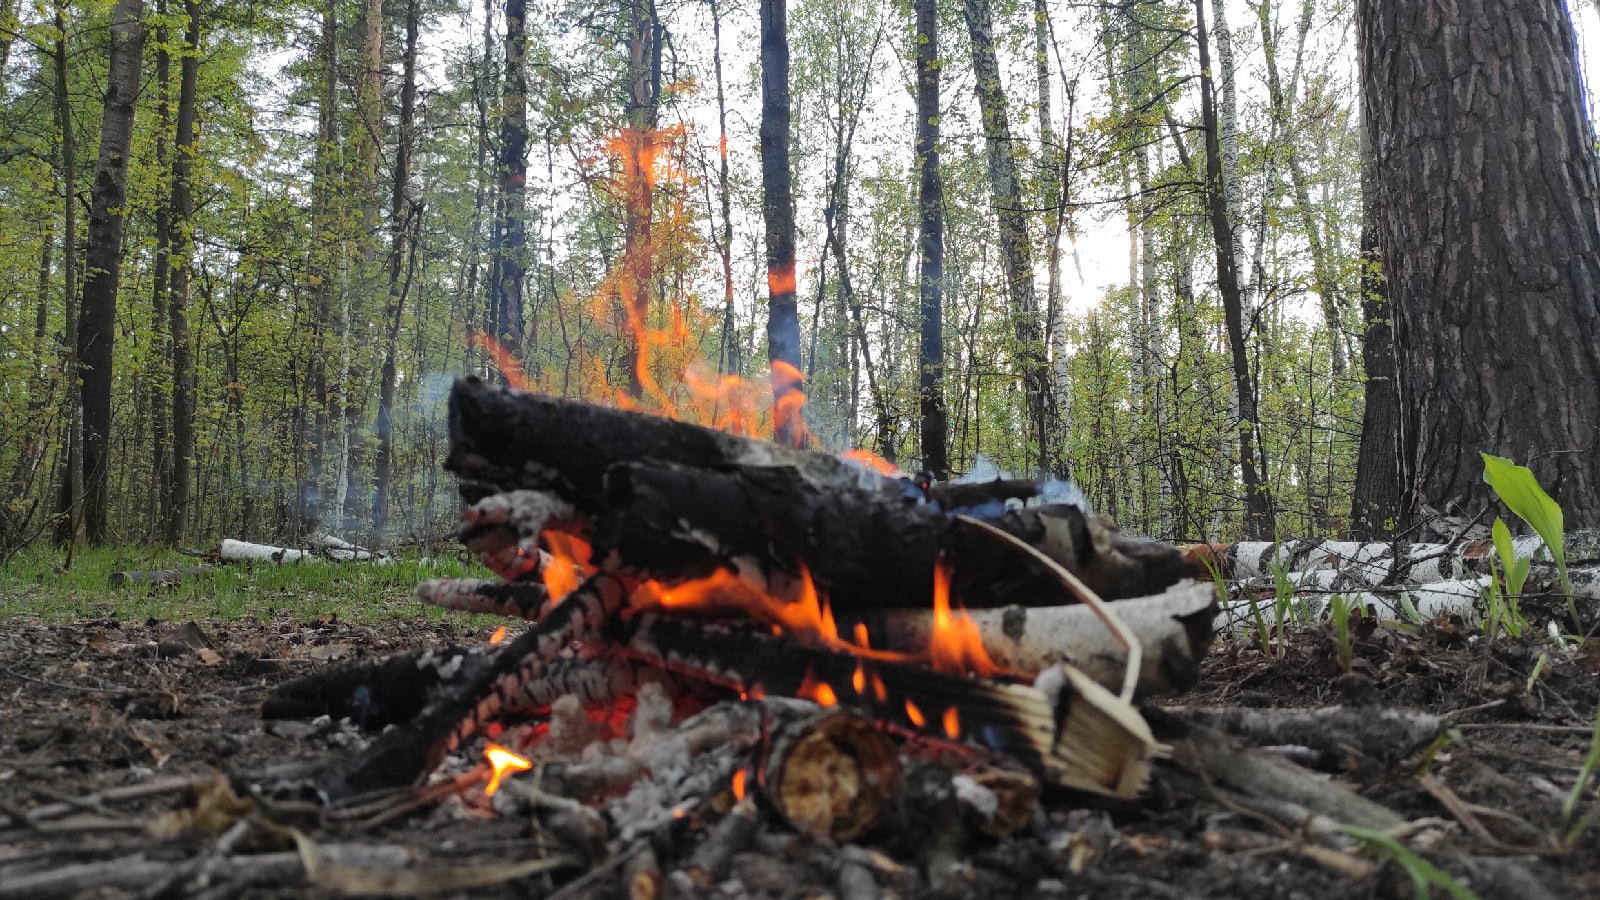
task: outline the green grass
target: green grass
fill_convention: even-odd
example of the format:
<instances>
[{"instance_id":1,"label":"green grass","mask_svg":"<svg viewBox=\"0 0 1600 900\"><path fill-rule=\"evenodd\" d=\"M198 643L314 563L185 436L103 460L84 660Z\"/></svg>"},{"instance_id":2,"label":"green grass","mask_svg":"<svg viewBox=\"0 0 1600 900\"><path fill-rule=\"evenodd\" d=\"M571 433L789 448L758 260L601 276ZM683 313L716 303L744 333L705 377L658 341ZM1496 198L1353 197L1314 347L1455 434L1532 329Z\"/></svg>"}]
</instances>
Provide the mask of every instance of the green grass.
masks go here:
<instances>
[{"instance_id":1,"label":"green grass","mask_svg":"<svg viewBox=\"0 0 1600 900\"><path fill-rule=\"evenodd\" d=\"M113 588L108 581L112 571L186 567L200 562L170 551L141 548L78 550L70 569L62 569L64 555L52 549L25 550L0 570L0 621L26 616L52 623L113 618L125 621L147 619L253 619L264 621L281 616L312 619L332 615L351 621L378 621L402 618L437 620L456 613L422 605L412 593L419 580L442 577L486 577L481 566L461 562L450 552L425 563L411 555L390 566L325 562L298 565L240 564L218 565L207 573L188 576L178 585L165 588L142 584Z\"/></svg>"}]
</instances>

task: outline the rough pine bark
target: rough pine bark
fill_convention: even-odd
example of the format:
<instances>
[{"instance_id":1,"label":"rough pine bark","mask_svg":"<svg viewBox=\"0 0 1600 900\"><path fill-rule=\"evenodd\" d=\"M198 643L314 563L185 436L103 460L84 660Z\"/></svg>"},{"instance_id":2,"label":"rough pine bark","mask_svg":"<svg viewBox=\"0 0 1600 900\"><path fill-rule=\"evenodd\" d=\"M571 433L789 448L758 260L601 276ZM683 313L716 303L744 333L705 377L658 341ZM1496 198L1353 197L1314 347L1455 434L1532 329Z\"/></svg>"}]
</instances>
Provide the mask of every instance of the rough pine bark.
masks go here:
<instances>
[{"instance_id":1,"label":"rough pine bark","mask_svg":"<svg viewBox=\"0 0 1600 900\"><path fill-rule=\"evenodd\" d=\"M994 45L993 24L988 0L966 0L964 10L975 74L975 89L980 107L987 150L988 169L992 199L999 226L999 239L1030 429L1036 448L1036 471L1043 476L1049 467L1050 373L1044 349L1039 307L1034 283L1033 254L1021 193L1008 108Z\"/></svg>"},{"instance_id":2,"label":"rough pine bark","mask_svg":"<svg viewBox=\"0 0 1600 900\"><path fill-rule=\"evenodd\" d=\"M120 277L128 172L136 98L140 82L143 39L143 0L118 0L112 12L110 59L105 91L99 155L92 190L77 347L83 416L83 520L87 539L94 545L104 544L109 537L108 474L112 422L113 348L117 297Z\"/></svg>"},{"instance_id":3,"label":"rough pine bark","mask_svg":"<svg viewBox=\"0 0 1600 900\"><path fill-rule=\"evenodd\" d=\"M1245 494L1244 531L1250 539L1268 539L1273 531L1270 495L1257 459L1257 401L1244 334L1244 300L1233 253L1235 224L1228 214L1225 181L1223 176L1217 112L1213 98L1208 41L1204 16L1203 0L1194 0L1199 58L1202 117L1206 146L1206 199L1216 252L1218 291L1222 301L1232 361L1232 368L1239 409L1238 441L1240 474Z\"/></svg>"},{"instance_id":4,"label":"rough pine bark","mask_svg":"<svg viewBox=\"0 0 1600 900\"><path fill-rule=\"evenodd\" d=\"M1600 526L1600 389L1600 197L1592 132L1585 118L1572 26L1561 0L1474 0L1451 5L1405 0L1361 0L1356 11L1378 225L1378 247L1395 316L1404 519L1415 523L1437 512L1476 516L1489 506L1493 494L1482 481L1481 450L1527 465L1564 509L1568 527Z\"/></svg>"},{"instance_id":5,"label":"rough pine bark","mask_svg":"<svg viewBox=\"0 0 1600 900\"><path fill-rule=\"evenodd\" d=\"M660 148L658 129L661 55L659 22L654 0L629 0L627 6L629 14L626 123L622 137L624 248L619 287L633 342L629 350L628 373L629 392L636 398L643 395L645 383L651 380L644 368L649 360L641 343L648 324L654 278L655 249L652 234L655 187L655 158Z\"/></svg>"},{"instance_id":6,"label":"rough pine bark","mask_svg":"<svg viewBox=\"0 0 1600 900\"><path fill-rule=\"evenodd\" d=\"M921 453L925 470L941 481L949 478L948 421L944 397L944 357L942 307L943 261L943 197L938 146L940 126L940 64L937 34L937 6L935 0L916 0L914 10L916 36L917 120L916 151L919 173L919 295L920 317L919 346L919 397Z\"/></svg>"},{"instance_id":7,"label":"rough pine bark","mask_svg":"<svg viewBox=\"0 0 1600 900\"><path fill-rule=\"evenodd\" d=\"M760 128L764 212L769 291L768 348L777 423L776 440L792 446L800 444L804 431L796 395L801 391L800 340L796 294L794 208L789 157L790 137L789 52L787 37L786 0L760 0L760 42L762 106Z\"/></svg>"},{"instance_id":8,"label":"rough pine bark","mask_svg":"<svg viewBox=\"0 0 1600 900\"><path fill-rule=\"evenodd\" d=\"M1351 514L1352 537L1359 540L1380 540L1395 533L1399 520L1401 496L1398 429L1399 413L1392 313L1385 284L1378 269L1377 231L1367 137L1364 127L1361 134L1363 207L1360 239L1361 307L1363 316L1362 355L1365 376L1363 415Z\"/></svg>"}]
</instances>

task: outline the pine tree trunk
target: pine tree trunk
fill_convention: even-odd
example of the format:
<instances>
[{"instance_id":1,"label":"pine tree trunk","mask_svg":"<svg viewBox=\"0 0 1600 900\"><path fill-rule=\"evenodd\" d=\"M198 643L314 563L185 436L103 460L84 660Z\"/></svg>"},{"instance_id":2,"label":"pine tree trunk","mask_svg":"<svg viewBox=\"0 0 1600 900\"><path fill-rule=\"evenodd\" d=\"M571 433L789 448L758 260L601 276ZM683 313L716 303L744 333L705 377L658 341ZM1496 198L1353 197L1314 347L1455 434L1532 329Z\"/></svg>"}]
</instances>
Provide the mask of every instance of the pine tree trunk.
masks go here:
<instances>
[{"instance_id":1,"label":"pine tree trunk","mask_svg":"<svg viewBox=\"0 0 1600 900\"><path fill-rule=\"evenodd\" d=\"M944 355L942 301L944 241L943 232L943 196L938 145L940 125L940 64L937 29L937 6L935 0L916 0L914 8L916 35L917 120L916 151L919 174L918 208L919 212L919 399L921 452L924 470L940 481L949 479L948 424L944 395Z\"/></svg>"},{"instance_id":2,"label":"pine tree trunk","mask_svg":"<svg viewBox=\"0 0 1600 900\"><path fill-rule=\"evenodd\" d=\"M718 116L718 192L722 221L719 237L715 241L722 267L723 287L723 317L719 342L718 374L740 372L739 345L735 335L735 296L732 263L733 232L731 214L731 183L729 167L726 100L723 77L720 10L717 0L710 0L713 30L713 63L715 75Z\"/></svg>"},{"instance_id":3,"label":"pine tree trunk","mask_svg":"<svg viewBox=\"0 0 1600 900\"><path fill-rule=\"evenodd\" d=\"M1363 319L1362 354L1365 374L1363 416L1352 502L1351 525L1352 538L1359 540L1380 540L1394 535L1398 529L1402 494L1398 437L1399 415L1393 323L1386 286L1381 276L1377 246L1378 232L1366 132L1362 128L1362 222L1360 240L1361 290Z\"/></svg>"},{"instance_id":4,"label":"pine tree trunk","mask_svg":"<svg viewBox=\"0 0 1600 900\"><path fill-rule=\"evenodd\" d=\"M164 537L173 546L181 540L190 515L195 448L195 373L189 334L188 317L193 259L192 221L194 210L192 183L193 158L196 151L196 112L201 29L199 0L184 0L186 23L174 151L171 201L170 205L173 228L171 287L168 300L172 354L172 513L165 523Z\"/></svg>"},{"instance_id":5,"label":"pine tree trunk","mask_svg":"<svg viewBox=\"0 0 1600 900\"><path fill-rule=\"evenodd\" d=\"M1600 192L1591 127L1585 120L1573 29L1561 0L1486 0L1476 4L1443 5L1409 0L1361 0L1356 9L1378 222L1378 244L1396 327L1404 519L1414 523L1439 512L1476 518L1493 503L1479 452L1496 453L1528 466L1563 509L1569 529L1600 526L1600 390Z\"/></svg>"},{"instance_id":6,"label":"pine tree trunk","mask_svg":"<svg viewBox=\"0 0 1600 900\"><path fill-rule=\"evenodd\" d=\"M84 427L83 456L84 487L83 516L86 536L91 545L103 545L109 538L109 464L112 421L113 354L117 297L121 268L128 171L136 98L140 83L143 36L143 0L118 0L112 12L111 45L99 152L93 189L85 255L86 277L83 285L78 334L78 359Z\"/></svg>"},{"instance_id":7,"label":"pine tree trunk","mask_svg":"<svg viewBox=\"0 0 1600 900\"><path fill-rule=\"evenodd\" d=\"M1206 198L1216 251L1218 290L1223 304L1240 419L1238 427L1239 462L1242 484L1245 494L1244 527L1246 536L1255 539L1269 539L1273 531L1271 500L1257 459L1257 401L1244 334L1243 297L1238 278L1234 253L1234 224L1228 215L1225 184L1223 179L1218 120L1212 90L1208 41L1205 25L1203 0L1194 0L1199 57L1202 116L1206 145Z\"/></svg>"},{"instance_id":8,"label":"pine tree trunk","mask_svg":"<svg viewBox=\"0 0 1600 900\"><path fill-rule=\"evenodd\" d=\"M402 277L407 251L407 237L418 209L409 196L417 90L416 72L420 22L420 0L408 0L406 7L404 58L396 152L391 184L391 237L386 308L384 318L384 348L376 426L378 444L376 452L372 520L373 533L381 538L385 535L394 462L393 415L397 376L397 350L407 283Z\"/></svg>"},{"instance_id":9,"label":"pine tree trunk","mask_svg":"<svg viewBox=\"0 0 1600 900\"><path fill-rule=\"evenodd\" d=\"M623 137L624 248L619 290L631 333L628 364L629 392L636 398L643 396L645 383L653 383L653 377L645 370L649 363L648 352L643 345L652 299L655 248L652 238L655 185L655 158L658 151L658 103L660 71L659 25L654 0L629 0L628 63L628 99L625 112L626 124Z\"/></svg>"},{"instance_id":10,"label":"pine tree trunk","mask_svg":"<svg viewBox=\"0 0 1600 900\"><path fill-rule=\"evenodd\" d=\"M1030 430L1035 447L1035 471L1043 475L1049 469L1050 373L1044 347L1039 308L1034 284L1033 253L1023 206L1006 98L1000 77L988 0L965 0L964 9L975 74L975 87L982 116L992 200L998 220L1001 253Z\"/></svg>"},{"instance_id":11,"label":"pine tree trunk","mask_svg":"<svg viewBox=\"0 0 1600 900\"><path fill-rule=\"evenodd\" d=\"M786 0L760 0L760 46L762 107L760 129L765 235L769 295L768 348L776 419L775 438L781 443L797 447L803 440L804 426L800 417L801 381L800 335L796 295L794 212L789 154L790 138L789 53L787 37Z\"/></svg>"},{"instance_id":12,"label":"pine tree trunk","mask_svg":"<svg viewBox=\"0 0 1600 900\"><path fill-rule=\"evenodd\" d=\"M305 391L313 408L299 412L306 454L305 477L297 501L297 529L302 535L316 529L327 510L327 477L333 423L341 419L338 396L328 380L328 360L333 348L332 339L338 329L334 308L339 288L337 255L343 243L338 201L337 54L337 0L327 0L322 8L317 53L319 66L318 125L311 199L312 232L327 238L309 248L307 265L311 283L311 338L306 361Z\"/></svg>"}]
</instances>

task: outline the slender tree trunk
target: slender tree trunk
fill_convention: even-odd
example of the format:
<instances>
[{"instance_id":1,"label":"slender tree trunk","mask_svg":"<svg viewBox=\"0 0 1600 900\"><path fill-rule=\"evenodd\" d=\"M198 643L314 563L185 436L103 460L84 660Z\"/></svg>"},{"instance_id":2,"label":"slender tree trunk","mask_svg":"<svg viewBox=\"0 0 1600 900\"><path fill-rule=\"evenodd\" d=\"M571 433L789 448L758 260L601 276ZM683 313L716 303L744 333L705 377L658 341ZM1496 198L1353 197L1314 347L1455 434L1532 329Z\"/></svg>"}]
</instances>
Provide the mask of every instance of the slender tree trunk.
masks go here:
<instances>
[{"instance_id":1,"label":"slender tree trunk","mask_svg":"<svg viewBox=\"0 0 1600 900\"><path fill-rule=\"evenodd\" d=\"M192 222L194 211L192 180L193 162L196 151L198 74L200 61L201 15L199 0L183 0L186 20L172 176L171 211L173 229L171 287L169 294L170 332L172 351L172 513L166 522L165 539L174 546L181 541L190 515L196 437L195 430L195 374L188 322L193 262Z\"/></svg>"},{"instance_id":2,"label":"slender tree trunk","mask_svg":"<svg viewBox=\"0 0 1600 900\"><path fill-rule=\"evenodd\" d=\"M501 206L494 245L492 323L494 335L504 349L514 354L521 354L526 325L523 306L524 258L526 243L526 146L528 138L525 65L526 39L526 0L508 0L506 7L505 67L502 97L501 142L498 168Z\"/></svg>"},{"instance_id":3,"label":"slender tree trunk","mask_svg":"<svg viewBox=\"0 0 1600 900\"><path fill-rule=\"evenodd\" d=\"M78 336L78 357L84 425L83 457L84 483L83 513L86 537L92 545L103 545L109 538L109 463L112 420L113 355L117 295L121 270L128 168L143 42L143 0L118 0L112 12L110 62L106 86L99 155L93 187L85 259L87 274L83 285Z\"/></svg>"},{"instance_id":4,"label":"slender tree trunk","mask_svg":"<svg viewBox=\"0 0 1600 900\"><path fill-rule=\"evenodd\" d=\"M1024 212L1008 110L994 46L993 28L988 0L965 0L964 9L975 74L975 87L982 116L993 205L998 219L1001 253L1031 435L1035 445L1034 468L1042 476L1049 468L1049 434L1050 372L1044 346L1033 274L1033 253Z\"/></svg>"},{"instance_id":5,"label":"slender tree trunk","mask_svg":"<svg viewBox=\"0 0 1600 900\"><path fill-rule=\"evenodd\" d=\"M405 294L402 276L407 254L407 241L416 207L410 196L411 158L414 138L417 89L416 73L420 22L420 0L408 0L406 7L404 58L396 152L392 175L391 206L391 240L386 307L384 317L385 339L376 425L378 444L376 452L372 520L373 533L381 538L385 536L394 463L393 413L397 378L397 352Z\"/></svg>"},{"instance_id":6,"label":"slender tree trunk","mask_svg":"<svg viewBox=\"0 0 1600 900\"><path fill-rule=\"evenodd\" d=\"M775 438L782 444L797 445L803 440L804 426L800 416L801 386L800 335L796 297L794 210L789 154L790 136L789 51L787 37L786 0L760 0L760 43L762 108L760 128L765 236L769 297L768 346L776 419Z\"/></svg>"},{"instance_id":7,"label":"slender tree trunk","mask_svg":"<svg viewBox=\"0 0 1600 900\"><path fill-rule=\"evenodd\" d=\"M155 520L156 532L165 536L172 514L173 472L171 463L170 394L164 376L141 378L141 390L151 391L151 431ZM152 271L152 319L150 355L153 361L152 371L163 362L170 363L168 294L170 289L171 213L170 195L157 205L155 213L155 250ZM167 18L168 0L158 0L155 32L157 68L157 134L155 142L157 172L169 172L169 157L173 140L171 100L171 67Z\"/></svg>"},{"instance_id":8,"label":"slender tree trunk","mask_svg":"<svg viewBox=\"0 0 1600 900\"><path fill-rule=\"evenodd\" d=\"M52 62L55 79L55 123L60 135L60 167L63 193L62 272L64 319L64 372L76 373L78 368L77 347L79 321L76 165L76 148L67 78L67 27L63 2L55 7L53 24L55 29ZM82 442L82 408L79 393L69 389L64 455L57 498L54 537L57 544L67 546L70 554L81 525L81 499L83 495Z\"/></svg>"},{"instance_id":9,"label":"slender tree trunk","mask_svg":"<svg viewBox=\"0 0 1600 900\"><path fill-rule=\"evenodd\" d=\"M731 183L729 166L727 117L722 58L720 9L717 0L710 0L713 30L713 63L715 75L718 116L718 179L717 184L722 220L719 236L715 242L722 265L723 287L723 316L719 346L718 372L740 372L739 345L735 333L735 295L732 262L733 228L731 214Z\"/></svg>"},{"instance_id":10,"label":"slender tree trunk","mask_svg":"<svg viewBox=\"0 0 1600 900\"><path fill-rule=\"evenodd\" d=\"M918 209L919 213L919 399L921 452L924 470L940 481L950 478L950 465L948 449L949 428L944 395L943 272L944 247L943 196L938 145L940 125L940 64L936 0L916 0L914 7L916 37L917 130L915 147L919 173Z\"/></svg>"},{"instance_id":11,"label":"slender tree trunk","mask_svg":"<svg viewBox=\"0 0 1600 900\"><path fill-rule=\"evenodd\" d=\"M14 35L20 31L20 26L17 15L18 0L0 0L0 95L3 95L6 87L5 74Z\"/></svg>"},{"instance_id":12,"label":"slender tree trunk","mask_svg":"<svg viewBox=\"0 0 1600 900\"><path fill-rule=\"evenodd\" d=\"M659 25L654 0L629 0L628 65L628 98L625 112L626 124L623 135L624 237L623 263L619 287L633 342L629 350L629 391L635 398L642 396L645 384L655 381L645 369L650 363L644 343L651 303L655 250L652 233L655 186L655 158L658 152L658 101L660 64Z\"/></svg>"},{"instance_id":13,"label":"slender tree trunk","mask_svg":"<svg viewBox=\"0 0 1600 900\"><path fill-rule=\"evenodd\" d=\"M299 487L297 529L304 534L314 529L327 509L328 465L332 450L329 441L334 423L342 419L338 396L328 378L328 359L334 348L333 338L338 328L334 311L340 284L337 259L343 246L344 223L340 220L337 109L338 66L337 55L338 21L337 16L338 0L328 0L322 8L318 52L319 60L318 127L311 201L312 233L324 239L312 243L307 264L311 279L311 343L306 362L306 390L313 408L301 413L305 435L307 483Z\"/></svg>"},{"instance_id":14,"label":"slender tree trunk","mask_svg":"<svg viewBox=\"0 0 1600 900\"><path fill-rule=\"evenodd\" d=\"M1263 37L1263 54L1266 65L1268 96L1281 144L1279 148L1289 171L1296 212L1311 252L1313 284L1319 296L1329 337L1329 350L1333 374L1341 377L1347 367L1342 336L1341 292L1316 214L1311 204L1304 169L1300 161L1292 119L1295 97L1284 92L1277 61L1278 51L1271 0L1262 0L1257 10Z\"/></svg>"},{"instance_id":15,"label":"slender tree trunk","mask_svg":"<svg viewBox=\"0 0 1600 900\"><path fill-rule=\"evenodd\" d=\"M1203 0L1194 0L1199 57L1202 116L1207 155L1206 169L1207 203L1216 251L1218 288L1224 310L1240 417L1238 429L1239 465L1245 496L1244 530L1250 539L1270 539L1273 531L1271 498L1257 463L1257 404L1244 332L1243 298L1232 253L1234 224L1228 216L1216 111L1213 99L1208 40L1205 24Z\"/></svg>"},{"instance_id":16,"label":"slender tree trunk","mask_svg":"<svg viewBox=\"0 0 1600 900\"><path fill-rule=\"evenodd\" d=\"M1479 452L1509 457L1528 467L1563 509L1568 529L1600 526L1600 390L1600 192L1592 130L1585 118L1573 30L1561 0L1509 0L1453 5L1399 0L1357 3L1358 36L1378 226L1378 249L1395 318L1405 525L1440 513L1476 517L1493 503Z\"/></svg>"}]
</instances>

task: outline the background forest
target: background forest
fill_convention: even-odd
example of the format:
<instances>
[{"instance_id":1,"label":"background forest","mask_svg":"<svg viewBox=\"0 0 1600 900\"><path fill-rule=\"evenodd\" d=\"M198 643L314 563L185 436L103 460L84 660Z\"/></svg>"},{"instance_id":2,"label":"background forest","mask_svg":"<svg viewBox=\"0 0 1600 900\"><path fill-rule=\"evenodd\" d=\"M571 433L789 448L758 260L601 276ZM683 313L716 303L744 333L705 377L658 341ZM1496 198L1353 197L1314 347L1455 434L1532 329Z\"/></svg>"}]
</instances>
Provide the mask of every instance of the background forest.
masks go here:
<instances>
[{"instance_id":1,"label":"background forest","mask_svg":"<svg viewBox=\"0 0 1600 900\"><path fill-rule=\"evenodd\" d=\"M442 469L445 390L463 371L501 378L515 359L536 390L722 419L749 405L745 428L769 434L767 281L756 0L621 0L614 4L414 0L64 2L0 0L0 559L30 542L87 528L90 541L200 543L224 536L292 541L322 529L388 543L445 536L456 514L454 486ZM1254 534L1332 534L1350 531L1368 368L1393 365L1383 304L1363 248L1361 142L1352 3L1018 3L1013 0L792 0L787 21L795 289L809 433L831 449L863 447L912 471L927 464L926 380L942 401L951 475L989 468L1074 479L1093 507L1139 533L1181 541ZM104 448L87 441L76 375L91 290L109 271L114 310L88 343L112 388ZM130 129L125 198L101 210L98 187L119 79L114 49L134 14L144 22L143 47L122 65ZM944 246L931 309L919 260L922 138L935 131ZM96 229L113 218L122 230L113 264L95 256ZM918 74L938 73L936 116L918 115ZM1221 210L1207 205L1208 166L1226 189ZM938 17L936 56L914 13ZM1007 281L1019 252L1029 285ZM1246 517L1246 497L1259 497L1265 517Z\"/></svg>"}]
</instances>

